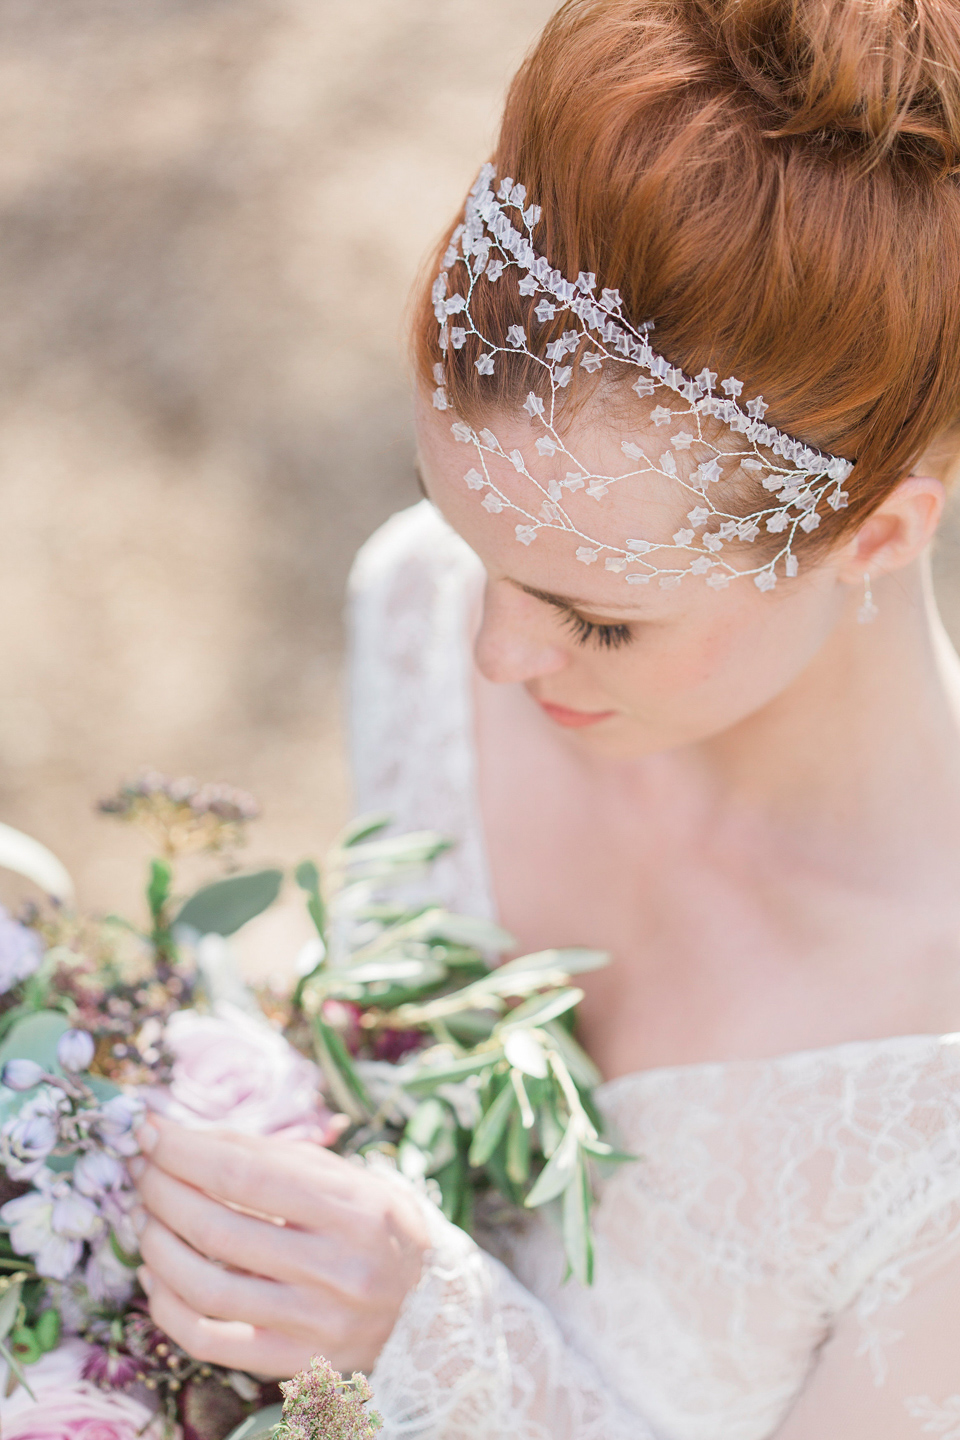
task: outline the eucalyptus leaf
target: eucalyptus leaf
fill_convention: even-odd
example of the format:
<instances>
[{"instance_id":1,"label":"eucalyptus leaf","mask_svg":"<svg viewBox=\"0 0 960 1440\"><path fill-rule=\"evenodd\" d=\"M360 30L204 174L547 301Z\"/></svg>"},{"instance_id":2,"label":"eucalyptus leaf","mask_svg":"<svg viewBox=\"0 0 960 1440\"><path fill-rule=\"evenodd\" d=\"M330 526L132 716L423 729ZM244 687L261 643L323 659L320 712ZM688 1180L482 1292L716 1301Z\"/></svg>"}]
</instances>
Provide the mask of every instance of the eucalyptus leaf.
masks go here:
<instances>
[{"instance_id":1,"label":"eucalyptus leaf","mask_svg":"<svg viewBox=\"0 0 960 1440\"><path fill-rule=\"evenodd\" d=\"M320 876L318 868L313 861L307 860L300 863L295 870L296 885L308 895L307 908L319 936L324 938L326 922L326 912L320 888Z\"/></svg>"},{"instance_id":2,"label":"eucalyptus leaf","mask_svg":"<svg viewBox=\"0 0 960 1440\"><path fill-rule=\"evenodd\" d=\"M459 1043L470 1046L486 1041L491 1037L497 1018L488 1011L468 1010L449 1017L446 1022L448 1030Z\"/></svg>"},{"instance_id":3,"label":"eucalyptus leaf","mask_svg":"<svg viewBox=\"0 0 960 1440\"><path fill-rule=\"evenodd\" d=\"M363 1123L369 1119L373 1108L369 1097L350 1056L337 1032L318 1015L312 1021L315 1054L326 1080L333 1103L356 1123Z\"/></svg>"},{"instance_id":4,"label":"eucalyptus leaf","mask_svg":"<svg viewBox=\"0 0 960 1440\"><path fill-rule=\"evenodd\" d=\"M402 913L392 924L383 926L368 940L356 943L351 955L350 964L357 964L369 959L401 949L413 942L425 953L429 953L433 918L443 913L435 907ZM437 945L438 957L442 952L442 947Z\"/></svg>"},{"instance_id":5,"label":"eucalyptus leaf","mask_svg":"<svg viewBox=\"0 0 960 1440\"><path fill-rule=\"evenodd\" d=\"M149 881L147 887L147 900L154 926L159 926L164 908L169 898L172 882L172 868L166 860L156 858L151 861Z\"/></svg>"},{"instance_id":6,"label":"eucalyptus leaf","mask_svg":"<svg viewBox=\"0 0 960 1440\"><path fill-rule=\"evenodd\" d=\"M568 1126L560 1143L547 1163L525 1200L527 1208L536 1208L556 1198L562 1193L576 1173L579 1159L579 1142L572 1126Z\"/></svg>"},{"instance_id":7,"label":"eucalyptus leaf","mask_svg":"<svg viewBox=\"0 0 960 1440\"><path fill-rule=\"evenodd\" d=\"M422 1103L409 1121L398 1150L398 1161L401 1172L413 1178L418 1175L430 1175L450 1164L457 1155L456 1122L450 1107L437 1099L431 1098Z\"/></svg>"},{"instance_id":8,"label":"eucalyptus leaf","mask_svg":"<svg viewBox=\"0 0 960 1440\"><path fill-rule=\"evenodd\" d=\"M426 1149L431 1147L441 1132L449 1129L451 1117L449 1107L437 1098L428 1098L419 1105L407 1124L405 1135L418 1145Z\"/></svg>"},{"instance_id":9,"label":"eucalyptus leaf","mask_svg":"<svg viewBox=\"0 0 960 1440\"><path fill-rule=\"evenodd\" d=\"M442 1211L446 1218L454 1223L462 1223L465 1197L469 1194L467 1168L462 1154L457 1154L447 1165L437 1170L434 1177L440 1189Z\"/></svg>"},{"instance_id":10,"label":"eucalyptus leaf","mask_svg":"<svg viewBox=\"0 0 960 1440\"><path fill-rule=\"evenodd\" d=\"M573 1179L563 1192L562 1211L562 1228L566 1257L572 1273L583 1286L591 1285L593 1278L594 1256L589 1220L590 1204L589 1180L584 1165L578 1161Z\"/></svg>"},{"instance_id":11,"label":"eucalyptus leaf","mask_svg":"<svg viewBox=\"0 0 960 1440\"><path fill-rule=\"evenodd\" d=\"M613 1164L626 1163L633 1163L642 1158L630 1153L618 1150L606 1142L597 1139L581 1138L581 1148L592 1157L600 1161Z\"/></svg>"},{"instance_id":12,"label":"eucalyptus leaf","mask_svg":"<svg viewBox=\"0 0 960 1440\"><path fill-rule=\"evenodd\" d=\"M0 1340L4 1339L11 1333L16 1323L21 1302L23 1282L19 1280L15 1280L7 1284L0 1295Z\"/></svg>"},{"instance_id":13,"label":"eucalyptus leaf","mask_svg":"<svg viewBox=\"0 0 960 1440\"><path fill-rule=\"evenodd\" d=\"M564 1026L547 1021L543 1028L550 1037L551 1042L561 1055L572 1077L577 1085L589 1091L601 1085L603 1078L598 1068Z\"/></svg>"},{"instance_id":14,"label":"eucalyptus leaf","mask_svg":"<svg viewBox=\"0 0 960 1440\"><path fill-rule=\"evenodd\" d=\"M428 1092L442 1084L453 1083L489 1068L503 1058L503 1048L496 1048L447 1063L414 1062L409 1071L405 1067L403 1075L398 1077L403 1088L413 1094Z\"/></svg>"},{"instance_id":15,"label":"eucalyptus leaf","mask_svg":"<svg viewBox=\"0 0 960 1440\"><path fill-rule=\"evenodd\" d=\"M539 1109L537 1119L537 1126L543 1151L548 1158L553 1156L563 1139L566 1132L564 1127L560 1122L551 1103L544 1103Z\"/></svg>"},{"instance_id":16,"label":"eucalyptus leaf","mask_svg":"<svg viewBox=\"0 0 960 1440\"><path fill-rule=\"evenodd\" d=\"M74 899L74 887L70 875L60 860L48 849L37 840L6 824L0 824L0 867L14 872L32 881L41 891L68 905Z\"/></svg>"},{"instance_id":17,"label":"eucalyptus leaf","mask_svg":"<svg viewBox=\"0 0 960 1440\"><path fill-rule=\"evenodd\" d=\"M529 1178L531 1157L531 1131L524 1126L520 1111L516 1108L510 1116L507 1135L506 1160L507 1173L512 1182L519 1186L525 1185Z\"/></svg>"},{"instance_id":18,"label":"eucalyptus leaf","mask_svg":"<svg viewBox=\"0 0 960 1440\"><path fill-rule=\"evenodd\" d=\"M371 838L372 836L381 832L390 825L392 818L389 814L371 814L358 817L345 828L337 842L338 848L352 848Z\"/></svg>"},{"instance_id":19,"label":"eucalyptus leaf","mask_svg":"<svg viewBox=\"0 0 960 1440\"><path fill-rule=\"evenodd\" d=\"M229 877L205 887L195 893L181 909L175 921L175 925L188 927L201 935L214 934L226 937L231 935L274 903L279 894L284 873L276 868Z\"/></svg>"},{"instance_id":20,"label":"eucalyptus leaf","mask_svg":"<svg viewBox=\"0 0 960 1440\"><path fill-rule=\"evenodd\" d=\"M29 1384L23 1369L19 1361L4 1341L0 1339L0 1356L7 1364L13 1374L33 1401L37 1404L37 1398Z\"/></svg>"},{"instance_id":21,"label":"eucalyptus leaf","mask_svg":"<svg viewBox=\"0 0 960 1440\"><path fill-rule=\"evenodd\" d=\"M268 1440L282 1420L282 1404L276 1404L256 1412L248 1417L226 1437L226 1440Z\"/></svg>"},{"instance_id":22,"label":"eucalyptus leaf","mask_svg":"<svg viewBox=\"0 0 960 1440\"><path fill-rule=\"evenodd\" d=\"M577 988L569 987L534 997L524 1002L506 1016L498 1027L501 1034L507 1035L513 1026L528 1029L533 1026L545 1024L570 1010L583 999L584 992Z\"/></svg>"},{"instance_id":23,"label":"eucalyptus leaf","mask_svg":"<svg viewBox=\"0 0 960 1440\"><path fill-rule=\"evenodd\" d=\"M387 957L351 966L339 971L328 971L325 980L333 994L339 981L346 985L364 985L384 981L413 983L419 987L436 984L446 977L446 969L442 964L425 956L401 955L394 958Z\"/></svg>"},{"instance_id":24,"label":"eucalyptus leaf","mask_svg":"<svg viewBox=\"0 0 960 1440\"><path fill-rule=\"evenodd\" d=\"M448 913L441 911L433 911L430 926L431 938L449 941L458 945L480 951L508 951L514 947L515 941L509 933L490 921L479 918Z\"/></svg>"},{"instance_id":25,"label":"eucalyptus leaf","mask_svg":"<svg viewBox=\"0 0 960 1440\"><path fill-rule=\"evenodd\" d=\"M69 1027L69 1021L61 1011L43 1010L32 1012L24 1017L10 1030L0 1047L0 1068L9 1060L15 1058L32 1059L47 1071L62 1075L57 1059L57 1045L61 1037Z\"/></svg>"},{"instance_id":26,"label":"eucalyptus leaf","mask_svg":"<svg viewBox=\"0 0 960 1440\"><path fill-rule=\"evenodd\" d=\"M594 971L610 964L610 953L579 947L571 947L563 949L550 949L521 956L498 967L496 974L501 976L531 972L561 973L566 976Z\"/></svg>"},{"instance_id":27,"label":"eucalyptus leaf","mask_svg":"<svg viewBox=\"0 0 960 1440\"><path fill-rule=\"evenodd\" d=\"M469 1153L470 1164L474 1166L482 1166L489 1160L504 1134L511 1113L518 1103L512 1086L506 1083L490 1106L483 1115L475 1130Z\"/></svg>"},{"instance_id":28,"label":"eucalyptus leaf","mask_svg":"<svg viewBox=\"0 0 960 1440\"><path fill-rule=\"evenodd\" d=\"M365 880L378 881L396 877L404 871L423 868L449 849L451 842L434 832L422 831L399 836L356 843L348 849L341 850L335 858L344 868L347 880L352 883Z\"/></svg>"}]
</instances>

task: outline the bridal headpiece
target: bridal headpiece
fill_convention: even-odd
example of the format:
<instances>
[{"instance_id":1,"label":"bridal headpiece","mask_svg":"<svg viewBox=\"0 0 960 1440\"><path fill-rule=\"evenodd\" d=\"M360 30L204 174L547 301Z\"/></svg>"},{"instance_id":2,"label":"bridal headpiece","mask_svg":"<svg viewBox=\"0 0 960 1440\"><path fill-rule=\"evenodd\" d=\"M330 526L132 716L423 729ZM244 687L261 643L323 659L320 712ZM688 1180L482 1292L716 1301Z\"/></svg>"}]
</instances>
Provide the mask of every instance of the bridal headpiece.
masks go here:
<instances>
[{"instance_id":1,"label":"bridal headpiece","mask_svg":"<svg viewBox=\"0 0 960 1440\"><path fill-rule=\"evenodd\" d=\"M505 451L491 429L476 430L459 418L452 421L453 436L476 453L463 479L489 513L510 513L518 541L529 546L544 528L565 531L577 542L576 559L588 566L603 558L607 570L623 572L627 583L646 584L656 575L664 588L680 585L686 574L703 575L707 584L720 589L737 576L751 576L762 591L775 587L779 565L787 577L797 575L796 534L817 529L824 504L837 512L848 503L843 483L853 469L849 460L823 454L763 422L767 408L761 395L740 405L743 385L733 377L722 380L707 368L691 379L650 346L651 321L634 328L624 315L619 292L607 288L596 294L596 277L586 272L569 281L533 248L533 233L542 211L527 201L525 187L506 178L494 193L495 169L487 164L469 194L463 223L454 232L432 293L442 355L462 349L471 335L479 341L475 367L481 376L495 375L500 355L523 355L542 366L550 391L546 399L531 390L521 408L543 431L534 444L539 456L552 462L550 478L537 478L520 450ZM663 442L623 440L624 468L621 474L596 475L572 453L559 429L558 403L572 379L574 364L593 375L608 361L635 366L639 373L632 388L641 399L665 392L648 416ZM646 475L664 476L688 492L691 507L681 528L668 540L628 539L623 547L593 538L571 520L564 503L579 490L599 503L617 482ZM524 297L540 296L529 329L517 323L508 328L505 346L483 334L474 323L471 305L478 284L495 285L511 266L520 271L519 290ZM720 482L741 470L755 474L771 500L746 516L726 512L719 502ZM506 495L491 475L491 459L503 460L534 487L528 505ZM752 568L733 563L760 535L783 536L775 555ZM703 417L713 417L742 439L742 448L720 450L704 433ZM433 405L440 411L450 410L443 362L435 367ZM544 346L535 333L549 325L549 334L557 335L556 316L569 316L570 326ZM468 278L464 293L452 288L449 271L462 260Z\"/></svg>"}]
</instances>

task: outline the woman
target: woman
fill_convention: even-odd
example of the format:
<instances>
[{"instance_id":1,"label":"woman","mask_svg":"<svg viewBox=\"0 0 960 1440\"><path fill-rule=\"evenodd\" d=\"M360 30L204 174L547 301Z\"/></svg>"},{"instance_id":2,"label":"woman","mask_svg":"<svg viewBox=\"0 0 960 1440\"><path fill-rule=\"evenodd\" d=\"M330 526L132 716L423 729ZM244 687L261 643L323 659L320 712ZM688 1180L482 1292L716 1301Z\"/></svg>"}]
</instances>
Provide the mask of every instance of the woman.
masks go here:
<instances>
[{"instance_id":1,"label":"woman","mask_svg":"<svg viewBox=\"0 0 960 1440\"><path fill-rule=\"evenodd\" d=\"M584 979L579 1033L607 1079L598 1097L609 1122L641 1160L601 1184L596 1285L563 1284L559 1240L539 1217L506 1242L508 1270L387 1178L299 1148L150 1126L142 1175L144 1276L156 1321L199 1356L234 1366L287 1375L317 1349L342 1368L369 1367L388 1436L666 1440L890 1440L960 1434L960 673L934 612L927 567L960 417L960 3L923 0L569 0L516 77L498 145L418 302L414 330L424 504L395 518L363 551L354 575L356 758L360 804L457 833L461 844L445 876L450 901L496 914L525 947L585 943L610 950L612 965Z\"/></svg>"}]
</instances>

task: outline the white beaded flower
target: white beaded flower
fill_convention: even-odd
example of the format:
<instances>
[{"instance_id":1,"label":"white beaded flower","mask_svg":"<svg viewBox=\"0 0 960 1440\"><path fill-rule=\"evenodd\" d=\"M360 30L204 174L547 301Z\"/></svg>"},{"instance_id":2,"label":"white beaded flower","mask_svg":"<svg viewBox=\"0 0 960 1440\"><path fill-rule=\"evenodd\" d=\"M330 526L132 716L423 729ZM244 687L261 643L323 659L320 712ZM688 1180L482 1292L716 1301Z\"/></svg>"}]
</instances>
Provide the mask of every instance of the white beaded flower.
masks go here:
<instances>
[{"instance_id":1,"label":"white beaded flower","mask_svg":"<svg viewBox=\"0 0 960 1440\"><path fill-rule=\"evenodd\" d=\"M687 574L704 577L708 586L721 591L733 578L750 575L761 592L776 587L778 565L789 579L799 574L799 562L792 546L798 531L811 534L820 524L822 503L839 512L850 500L843 486L853 467L848 460L819 452L765 423L768 406L761 395L740 404L743 383L705 367L690 378L650 346L651 321L634 327L625 317L619 291L602 287L598 298L596 273L582 271L571 282L533 247L533 233L542 213L512 178L503 178L494 192L495 170L487 164L474 186L431 291L444 361L434 368L433 405L442 412L450 408L445 367L448 354L476 340L475 369L480 376L494 376L499 354L520 355L543 380L530 388L519 410L526 423L540 428L533 447L549 474L532 475L521 449L505 451L493 431L453 420L453 438L474 448L479 462L465 471L464 482L489 514L512 513L517 541L528 547L542 528L559 529L576 540L575 559L588 566L603 558L604 568L634 585L648 584L655 575L661 588L676 588ZM630 388L643 401L662 393L647 415L655 430L680 424L669 437L669 448L637 438L622 441L625 469L619 474L597 475L571 452L559 427L558 405L578 369L593 377L610 365L615 376L626 363L640 372ZM565 497L581 493L600 503L618 482L660 478L680 486L695 502L671 539L630 538L619 545L587 535L564 508ZM510 324L505 344L480 332L470 307L477 284L497 284L510 269L516 271L519 295L533 301L528 325ZM747 515L725 512L720 497L739 472L738 494L753 476L772 499ZM528 503L498 488L488 458L507 464L533 488ZM752 544L761 536L783 536L774 558L753 564L738 547ZM744 437L731 448L720 449L703 420L719 421L729 437ZM462 265L465 291L451 287L450 271ZM677 552L689 552L686 564L677 564Z\"/></svg>"}]
</instances>

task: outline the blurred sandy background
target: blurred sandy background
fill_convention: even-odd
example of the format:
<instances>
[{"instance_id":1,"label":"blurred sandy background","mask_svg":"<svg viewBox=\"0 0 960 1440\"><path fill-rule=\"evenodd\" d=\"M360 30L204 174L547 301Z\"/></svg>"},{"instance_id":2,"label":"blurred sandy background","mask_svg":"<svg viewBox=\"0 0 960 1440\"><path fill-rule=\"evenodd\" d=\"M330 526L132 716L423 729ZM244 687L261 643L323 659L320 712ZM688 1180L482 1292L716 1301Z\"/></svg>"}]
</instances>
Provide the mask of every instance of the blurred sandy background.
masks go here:
<instances>
[{"instance_id":1,"label":"blurred sandy background","mask_svg":"<svg viewBox=\"0 0 960 1440\"><path fill-rule=\"evenodd\" d=\"M320 850L347 814L341 716L341 594L353 550L390 512L416 498L400 340L402 310L416 268L489 148L506 79L554 4L547 0L72 0L0 0L0 818L37 835L67 861L86 905L130 905L145 850L131 835L94 816L91 802L145 765L249 787L265 807L250 858L294 859ZM960 545L948 536L941 570L960 572ZM948 611L960 622L958 598L947 593Z\"/></svg>"},{"instance_id":2,"label":"blurred sandy background","mask_svg":"<svg viewBox=\"0 0 960 1440\"><path fill-rule=\"evenodd\" d=\"M415 271L488 152L506 79L552 7L551 0L181 0L0 0L0 820L34 833L64 858L87 905L131 904L144 850L131 834L92 814L92 801L146 765L249 787L264 805L250 857L291 859L319 851L343 821L349 807L341 728L341 597L352 552L387 515L416 498L401 347L401 315Z\"/></svg>"}]
</instances>

